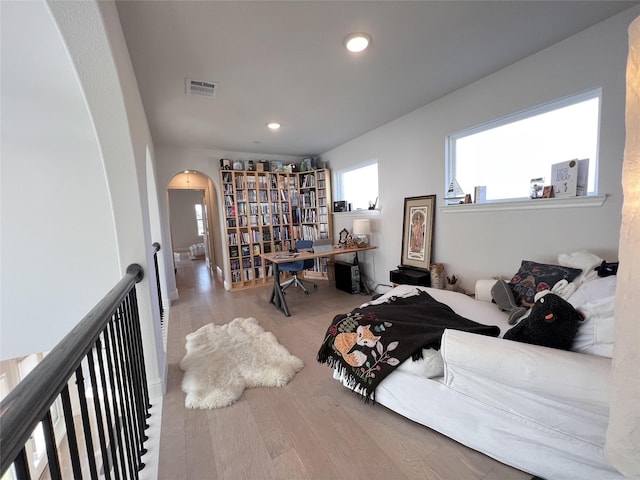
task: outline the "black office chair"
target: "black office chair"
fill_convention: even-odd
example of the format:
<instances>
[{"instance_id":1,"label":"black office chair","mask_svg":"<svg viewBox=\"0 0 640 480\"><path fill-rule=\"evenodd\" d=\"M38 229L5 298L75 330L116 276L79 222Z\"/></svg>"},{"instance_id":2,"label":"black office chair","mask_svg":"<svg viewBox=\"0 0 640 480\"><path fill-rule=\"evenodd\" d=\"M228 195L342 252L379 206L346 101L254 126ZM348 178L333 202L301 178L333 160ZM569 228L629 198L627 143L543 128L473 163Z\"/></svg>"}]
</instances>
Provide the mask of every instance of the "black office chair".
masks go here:
<instances>
[{"instance_id":1,"label":"black office chair","mask_svg":"<svg viewBox=\"0 0 640 480\"><path fill-rule=\"evenodd\" d=\"M315 288L317 288L317 284L303 279L298 279L298 273L307 269L313 268L315 263L314 259L309 259L307 260L302 260L284 263L279 265L279 271L284 272L288 272L292 274L292 278L289 280L281 284L282 291L284 292L289 286L293 285L302 289L307 295L309 292L305 287L304 283L311 285ZM296 240L296 250L312 248L313 244L312 240Z\"/></svg>"}]
</instances>

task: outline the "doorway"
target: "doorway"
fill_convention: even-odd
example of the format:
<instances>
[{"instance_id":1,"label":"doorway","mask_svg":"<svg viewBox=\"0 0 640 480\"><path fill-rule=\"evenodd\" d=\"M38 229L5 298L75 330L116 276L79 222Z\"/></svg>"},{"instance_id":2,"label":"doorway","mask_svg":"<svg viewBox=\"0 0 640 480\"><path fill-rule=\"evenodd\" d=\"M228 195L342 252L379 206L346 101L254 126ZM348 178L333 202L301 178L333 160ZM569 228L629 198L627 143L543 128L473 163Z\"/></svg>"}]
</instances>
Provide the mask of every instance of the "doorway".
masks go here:
<instances>
[{"instance_id":1,"label":"doorway","mask_svg":"<svg viewBox=\"0 0 640 480\"><path fill-rule=\"evenodd\" d=\"M189 170L175 175L169 183L168 188L169 220L170 232L174 257L174 272L175 270L175 257L179 255L194 260L204 259L206 265L210 275L223 275L218 260L223 257L218 239L220 234L218 210L214 184L209 177L199 172Z\"/></svg>"}]
</instances>

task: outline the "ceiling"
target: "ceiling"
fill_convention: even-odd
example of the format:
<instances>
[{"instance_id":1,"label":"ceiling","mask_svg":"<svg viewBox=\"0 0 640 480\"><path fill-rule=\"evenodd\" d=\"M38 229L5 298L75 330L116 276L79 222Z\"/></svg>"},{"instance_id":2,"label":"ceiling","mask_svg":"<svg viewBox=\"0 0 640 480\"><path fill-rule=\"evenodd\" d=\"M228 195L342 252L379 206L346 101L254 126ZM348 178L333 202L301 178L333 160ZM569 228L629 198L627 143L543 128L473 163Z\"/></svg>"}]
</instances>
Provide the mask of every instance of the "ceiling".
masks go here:
<instances>
[{"instance_id":1,"label":"ceiling","mask_svg":"<svg viewBox=\"0 0 640 480\"><path fill-rule=\"evenodd\" d=\"M117 6L154 142L158 146L201 148L240 152L302 156L320 154L549 46L638 3L611 1L306 1L118 1ZM345 51L342 41L349 33L364 31L373 37L370 49L357 55ZM185 78L219 83L215 98L185 94ZM283 125L278 132L269 131L265 124L275 120Z\"/></svg>"}]
</instances>

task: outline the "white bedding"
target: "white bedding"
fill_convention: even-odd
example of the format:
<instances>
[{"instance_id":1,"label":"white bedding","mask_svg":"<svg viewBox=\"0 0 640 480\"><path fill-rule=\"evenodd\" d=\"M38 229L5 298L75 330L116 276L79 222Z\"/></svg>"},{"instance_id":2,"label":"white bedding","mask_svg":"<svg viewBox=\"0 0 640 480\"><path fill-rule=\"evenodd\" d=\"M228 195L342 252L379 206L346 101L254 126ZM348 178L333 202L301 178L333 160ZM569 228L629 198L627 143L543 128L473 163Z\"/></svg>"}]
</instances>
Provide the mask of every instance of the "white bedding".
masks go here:
<instances>
[{"instance_id":1,"label":"white bedding","mask_svg":"<svg viewBox=\"0 0 640 480\"><path fill-rule=\"evenodd\" d=\"M428 351L423 361L414 363L409 359L381 382L375 393L375 401L410 419L444 434L463 444L531 474L552 480L594 479L603 480L623 480L623 476L610 466L604 457L603 448L608 419L608 378L611 359L518 343L459 331L445 330L440 351ZM371 303L380 303L392 296L406 296L416 294L416 288L424 289L437 300L449 305L459 314L480 323L500 326L502 336L509 328L508 315L489 302L476 301L466 295L444 290L402 285ZM346 383L335 370L333 377Z\"/></svg>"}]
</instances>

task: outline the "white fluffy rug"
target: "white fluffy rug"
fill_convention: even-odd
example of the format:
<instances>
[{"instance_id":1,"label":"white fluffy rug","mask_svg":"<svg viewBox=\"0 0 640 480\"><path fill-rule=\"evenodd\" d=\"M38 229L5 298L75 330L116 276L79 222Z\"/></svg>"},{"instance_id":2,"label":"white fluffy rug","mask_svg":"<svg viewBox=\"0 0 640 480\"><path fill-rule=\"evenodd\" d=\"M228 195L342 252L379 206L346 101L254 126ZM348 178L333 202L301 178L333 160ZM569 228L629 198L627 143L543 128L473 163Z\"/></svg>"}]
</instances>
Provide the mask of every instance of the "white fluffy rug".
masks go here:
<instances>
[{"instance_id":1,"label":"white fluffy rug","mask_svg":"<svg viewBox=\"0 0 640 480\"><path fill-rule=\"evenodd\" d=\"M255 318L237 318L222 327L211 323L186 336L186 354L179 366L184 372L182 388L186 395L185 404L186 408L218 408L230 405L240 398L245 388L263 386L285 386L304 365L302 360L290 354L286 348L279 344L275 336L261 327Z\"/></svg>"}]
</instances>

